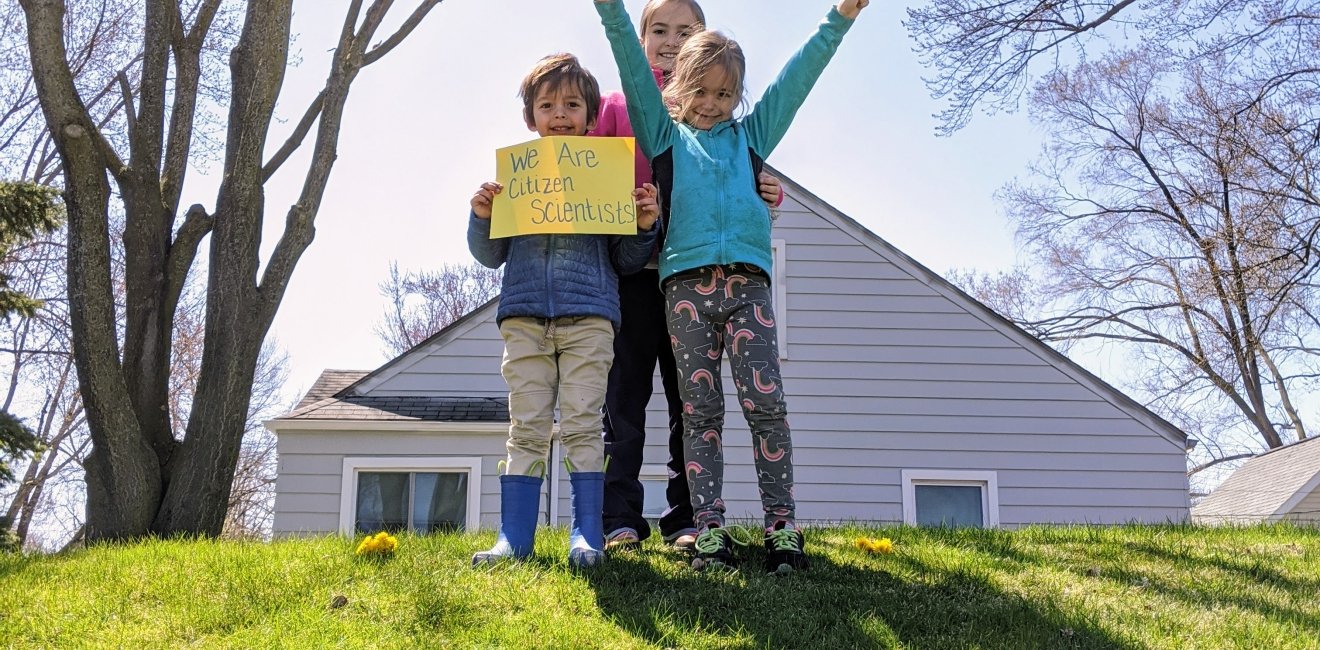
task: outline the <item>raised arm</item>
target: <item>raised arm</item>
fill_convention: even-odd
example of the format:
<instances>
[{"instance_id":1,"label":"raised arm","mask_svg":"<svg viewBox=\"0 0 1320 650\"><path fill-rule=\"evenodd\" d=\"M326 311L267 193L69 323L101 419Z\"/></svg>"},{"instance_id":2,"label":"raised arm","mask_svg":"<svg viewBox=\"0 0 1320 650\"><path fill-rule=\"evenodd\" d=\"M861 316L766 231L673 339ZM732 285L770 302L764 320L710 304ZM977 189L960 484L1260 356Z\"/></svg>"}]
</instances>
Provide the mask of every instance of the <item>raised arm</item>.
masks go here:
<instances>
[{"instance_id":1,"label":"raised arm","mask_svg":"<svg viewBox=\"0 0 1320 650\"><path fill-rule=\"evenodd\" d=\"M763 158L767 158L782 139L798 110L830 60L861 9L868 5L870 0L845 0L836 8L832 8L811 37L787 63L776 80L772 82L756 105L741 124L747 129L749 145Z\"/></svg>"},{"instance_id":2,"label":"raised arm","mask_svg":"<svg viewBox=\"0 0 1320 650\"><path fill-rule=\"evenodd\" d=\"M596 7L606 31L619 71L623 92L627 99L628 112L638 145L648 159L663 151L671 140L674 127L636 32L620 0L595 0Z\"/></svg>"}]
</instances>

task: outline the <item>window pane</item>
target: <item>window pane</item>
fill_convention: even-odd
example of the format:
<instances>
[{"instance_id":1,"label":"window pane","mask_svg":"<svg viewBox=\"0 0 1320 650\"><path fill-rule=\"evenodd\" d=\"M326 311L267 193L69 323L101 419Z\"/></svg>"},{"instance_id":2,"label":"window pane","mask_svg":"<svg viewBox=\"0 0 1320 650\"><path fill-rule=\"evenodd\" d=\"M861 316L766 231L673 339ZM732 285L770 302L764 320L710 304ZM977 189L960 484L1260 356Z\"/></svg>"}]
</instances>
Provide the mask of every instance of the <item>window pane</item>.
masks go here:
<instances>
[{"instance_id":1,"label":"window pane","mask_svg":"<svg viewBox=\"0 0 1320 650\"><path fill-rule=\"evenodd\" d=\"M356 527L357 531L370 533L385 530L396 532L407 528L408 484L409 474L399 472L361 472L358 476Z\"/></svg>"},{"instance_id":2,"label":"window pane","mask_svg":"<svg viewBox=\"0 0 1320 650\"><path fill-rule=\"evenodd\" d=\"M436 531L464 530L467 513L467 472L450 472L448 473L417 473L415 477L415 491L413 514L413 528L416 532L425 533Z\"/></svg>"},{"instance_id":3,"label":"window pane","mask_svg":"<svg viewBox=\"0 0 1320 650\"><path fill-rule=\"evenodd\" d=\"M923 526L972 527L983 527L982 496L982 487L974 485L930 485L916 484L915 489L916 511L917 524Z\"/></svg>"}]
</instances>

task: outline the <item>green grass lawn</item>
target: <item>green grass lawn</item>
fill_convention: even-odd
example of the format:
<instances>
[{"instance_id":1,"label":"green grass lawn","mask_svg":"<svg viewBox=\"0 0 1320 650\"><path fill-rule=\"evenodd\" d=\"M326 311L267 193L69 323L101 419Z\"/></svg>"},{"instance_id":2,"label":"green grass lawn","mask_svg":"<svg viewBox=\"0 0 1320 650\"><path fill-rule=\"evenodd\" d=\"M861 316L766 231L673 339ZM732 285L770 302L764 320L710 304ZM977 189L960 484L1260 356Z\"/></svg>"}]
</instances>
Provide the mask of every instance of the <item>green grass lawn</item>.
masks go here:
<instances>
[{"instance_id":1,"label":"green grass lawn","mask_svg":"<svg viewBox=\"0 0 1320 650\"><path fill-rule=\"evenodd\" d=\"M604 566L575 574L566 564L566 532L541 529L533 561L473 570L468 557L493 543L494 534L400 537L395 557L380 562L354 557L355 540L334 537L261 543L170 541L99 547L53 556L0 556L0 648L140 647L315 648L511 647L544 648L1320 648L1320 531L1283 526L1230 529L1128 526L1036 528L1002 531L889 528L817 528L806 534L814 570L785 578L762 576L760 544L744 549L745 566L736 573L700 574L687 567L684 556L649 539L642 552L614 557ZM892 538L893 554L869 554L856 546L858 536Z\"/></svg>"}]
</instances>

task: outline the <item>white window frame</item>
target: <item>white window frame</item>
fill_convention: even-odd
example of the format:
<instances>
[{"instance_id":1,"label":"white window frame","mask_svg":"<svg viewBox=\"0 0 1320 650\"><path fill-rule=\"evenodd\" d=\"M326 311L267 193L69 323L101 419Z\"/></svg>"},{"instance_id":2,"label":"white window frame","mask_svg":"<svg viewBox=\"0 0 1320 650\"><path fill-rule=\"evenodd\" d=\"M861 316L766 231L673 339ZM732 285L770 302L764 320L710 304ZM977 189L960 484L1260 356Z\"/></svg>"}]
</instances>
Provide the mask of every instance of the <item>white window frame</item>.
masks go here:
<instances>
[{"instance_id":1,"label":"white window frame","mask_svg":"<svg viewBox=\"0 0 1320 650\"><path fill-rule=\"evenodd\" d=\"M772 287L777 330L776 335L781 360L788 358L787 329L787 319L788 309L786 299L787 294L786 285L786 248L787 244L785 239L771 239L773 268Z\"/></svg>"},{"instance_id":2,"label":"white window frame","mask_svg":"<svg viewBox=\"0 0 1320 650\"><path fill-rule=\"evenodd\" d=\"M480 520L481 472L481 457L391 457L345 457L343 461L339 529L341 535L356 536L355 522L358 474L365 471L400 472L453 472L457 470L466 472L468 491L466 518L464 524L465 533L477 531Z\"/></svg>"},{"instance_id":3,"label":"white window frame","mask_svg":"<svg viewBox=\"0 0 1320 650\"><path fill-rule=\"evenodd\" d=\"M996 471L914 469L901 472L904 524L912 526L917 526L915 490L916 485L963 486L974 486L982 488L983 528L999 528L999 507L997 477Z\"/></svg>"}]
</instances>

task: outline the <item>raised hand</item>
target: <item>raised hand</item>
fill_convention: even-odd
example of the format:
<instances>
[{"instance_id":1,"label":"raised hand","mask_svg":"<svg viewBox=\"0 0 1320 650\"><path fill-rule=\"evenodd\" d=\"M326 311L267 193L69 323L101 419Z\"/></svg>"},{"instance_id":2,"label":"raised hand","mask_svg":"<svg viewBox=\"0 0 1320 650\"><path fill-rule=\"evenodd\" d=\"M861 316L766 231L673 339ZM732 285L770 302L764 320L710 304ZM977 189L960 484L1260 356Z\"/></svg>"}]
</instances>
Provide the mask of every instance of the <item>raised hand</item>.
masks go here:
<instances>
[{"instance_id":1,"label":"raised hand","mask_svg":"<svg viewBox=\"0 0 1320 650\"><path fill-rule=\"evenodd\" d=\"M870 4L870 0L844 0L836 7L840 14L849 19L856 19L860 13L861 10Z\"/></svg>"},{"instance_id":2,"label":"raised hand","mask_svg":"<svg viewBox=\"0 0 1320 650\"><path fill-rule=\"evenodd\" d=\"M659 215L659 208L657 198L657 188L653 184L644 183L642 187L634 189L633 194L637 209L636 225L640 231L649 231L653 226Z\"/></svg>"},{"instance_id":3,"label":"raised hand","mask_svg":"<svg viewBox=\"0 0 1320 650\"><path fill-rule=\"evenodd\" d=\"M492 203L494 196L502 191L502 185L495 182L487 182L482 184L478 190L472 197L470 203L473 214L480 219L490 219L492 211Z\"/></svg>"}]
</instances>

